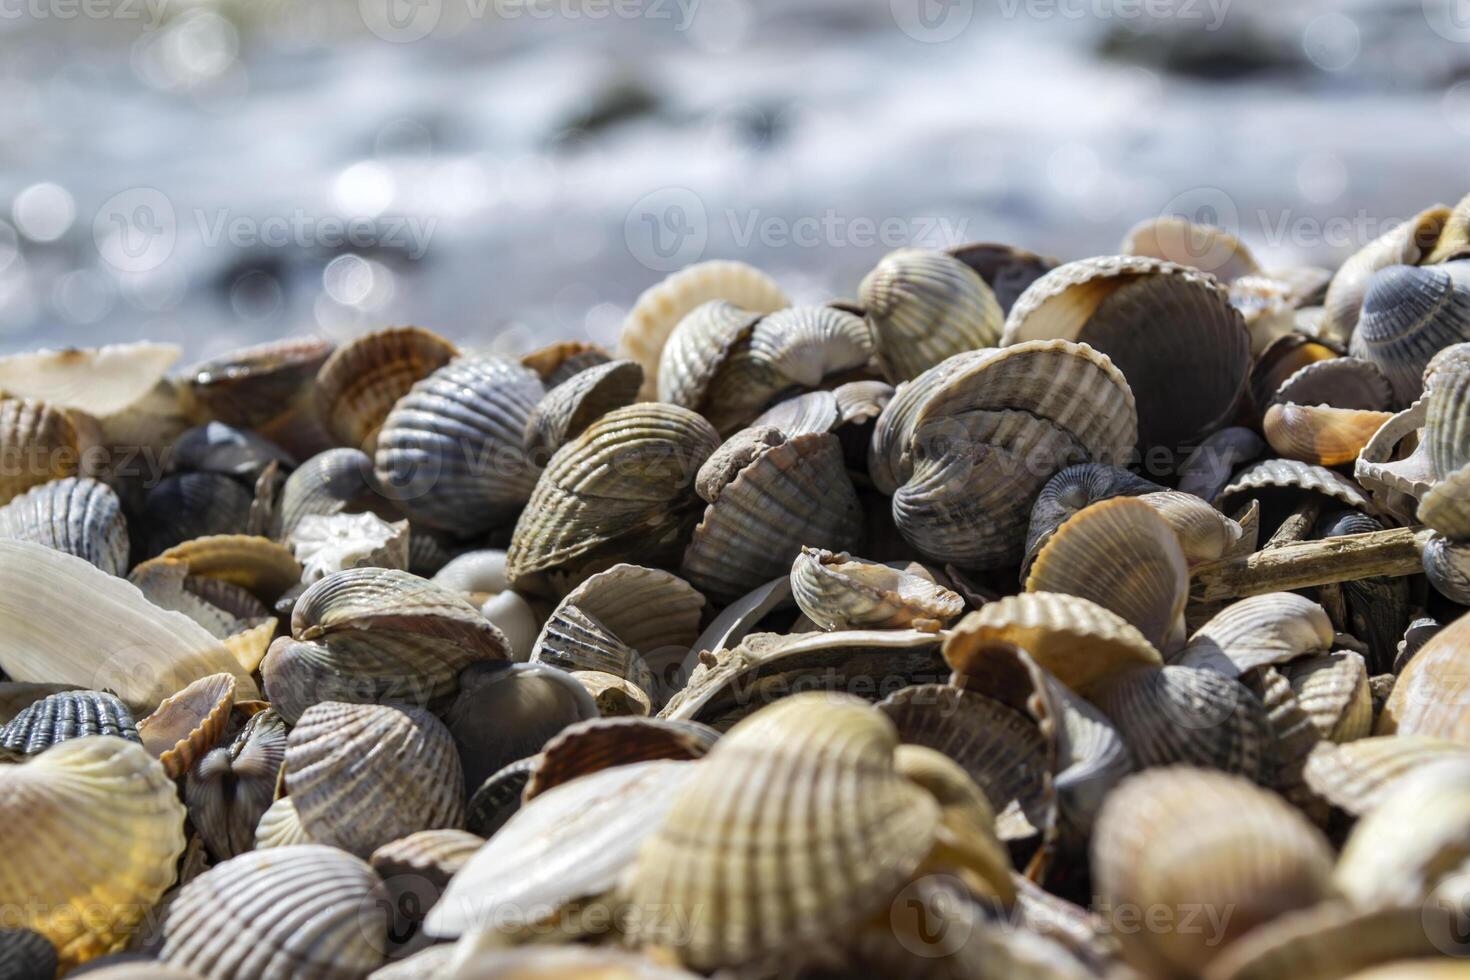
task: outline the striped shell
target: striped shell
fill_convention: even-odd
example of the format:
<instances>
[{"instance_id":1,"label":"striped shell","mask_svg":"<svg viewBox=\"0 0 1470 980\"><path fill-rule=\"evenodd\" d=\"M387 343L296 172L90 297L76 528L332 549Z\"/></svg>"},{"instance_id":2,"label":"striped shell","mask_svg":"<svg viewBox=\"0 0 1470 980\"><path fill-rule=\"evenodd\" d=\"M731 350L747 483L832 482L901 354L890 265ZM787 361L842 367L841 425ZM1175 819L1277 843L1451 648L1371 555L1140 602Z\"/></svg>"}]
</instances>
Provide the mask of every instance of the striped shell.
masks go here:
<instances>
[{"instance_id":1,"label":"striped shell","mask_svg":"<svg viewBox=\"0 0 1470 980\"><path fill-rule=\"evenodd\" d=\"M1175 491L1163 491L1141 494L1138 499L1153 508L1173 530L1185 557L1191 566L1242 553L1248 554L1254 551L1255 542L1242 525L1226 516L1202 499L1192 494Z\"/></svg>"},{"instance_id":2,"label":"striped shell","mask_svg":"<svg viewBox=\"0 0 1470 980\"><path fill-rule=\"evenodd\" d=\"M269 607L289 589L298 584L303 569L284 545L257 535L228 533L195 538L181 543L163 552L150 561L174 561L182 563L192 578L215 579L246 590ZM149 563L142 563L134 568L135 573Z\"/></svg>"},{"instance_id":3,"label":"striped shell","mask_svg":"<svg viewBox=\"0 0 1470 980\"><path fill-rule=\"evenodd\" d=\"M194 365L188 371L190 396L213 418L232 426L261 431L281 423L310 398L316 373L334 350L331 342L314 338L290 338L236 350Z\"/></svg>"},{"instance_id":4,"label":"striped shell","mask_svg":"<svg viewBox=\"0 0 1470 980\"><path fill-rule=\"evenodd\" d=\"M1213 962L1203 976L1208 980L1270 980L1288 976L1296 980L1335 980L1342 977L1364 978L1370 974L1360 970L1379 964L1412 959L1426 967L1425 960L1463 950L1463 943L1450 933L1451 917L1436 907L1360 910L1332 901L1317 907L1285 914L1234 943ZM1419 973L1420 980L1426 980L1433 974Z\"/></svg>"},{"instance_id":5,"label":"striped shell","mask_svg":"<svg viewBox=\"0 0 1470 980\"><path fill-rule=\"evenodd\" d=\"M827 630L881 628L941 628L964 611L964 600L957 594L937 584L922 566L897 567L853 558L845 553L835 554L824 549L803 547L791 570L792 592L800 609L819 627Z\"/></svg>"},{"instance_id":6,"label":"striped shell","mask_svg":"<svg viewBox=\"0 0 1470 980\"><path fill-rule=\"evenodd\" d=\"M1119 496L1136 496L1163 491L1163 487L1120 467L1099 463L1084 463L1066 467L1048 479L1035 498L1030 513L1023 564L1023 574L1028 571L1037 554L1061 525L1079 511L1093 503Z\"/></svg>"},{"instance_id":7,"label":"striped shell","mask_svg":"<svg viewBox=\"0 0 1470 980\"><path fill-rule=\"evenodd\" d=\"M1011 245L982 242L975 242L952 247L945 250L980 275L993 292L1003 314L1009 311L1015 301L1030 284L1060 264L1055 258L1045 257Z\"/></svg>"},{"instance_id":8,"label":"striped shell","mask_svg":"<svg viewBox=\"0 0 1470 980\"><path fill-rule=\"evenodd\" d=\"M465 828L489 839L518 811L522 801L522 793L536 764L534 755L509 764L485 780L469 797L466 807Z\"/></svg>"},{"instance_id":9,"label":"striped shell","mask_svg":"<svg viewBox=\"0 0 1470 980\"><path fill-rule=\"evenodd\" d=\"M317 414L338 445L371 451L371 442L396 402L416 383L447 363L459 353L453 345L432 332L416 327L399 327L371 332L338 347L322 366L316 377L315 394Z\"/></svg>"},{"instance_id":10,"label":"striped shell","mask_svg":"<svg viewBox=\"0 0 1470 980\"><path fill-rule=\"evenodd\" d=\"M1259 667L1282 664L1308 654L1327 652L1334 641L1332 622L1320 605L1298 594L1279 592L1246 598L1231 604L1194 632L1185 648L1172 661L1191 666L1205 666L1234 677Z\"/></svg>"},{"instance_id":11,"label":"striped shell","mask_svg":"<svg viewBox=\"0 0 1470 980\"><path fill-rule=\"evenodd\" d=\"M1425 643L1402 670L1377 722L1376 734L1431 735L1470 745L1470 713L1464 709L1470 701L1470 676L1463 667L1470 642L1470 614L1462 614Z\"/></svg>"},{"instance_id":12,"label":"striped shell","mask_svg":"<svg viewBox=\"0 0 1470 980\"><path fill-rule=\"evenodd\" d=\"M1338 270L1329 284L1324 302L1324 327L1332 333L1342 336L1353 334L1359 322L1367 290L1377 272L1390 266L1417 265L1432 251L1450 215L1449 208L1439 205L1421 212L1409 220L1395 225L1348 258Z\"/></svg>"},{"instance_id":13,"label":"striped shell","mask_svg":"<svg viewBox=\"0 0 1470 980\"><path fill-rule=\"evenodd\" d=\"M0 505L5 504L26 491L47 481L76 475L80 463L81 439L70 417L62 410L41 402L10 398L0 398L0 457L6 462L0 477Z\"/></svg>"},{"instance_id":14,"label":"striped shell","mask_svg":"<svg viewBox=\"0 0 1470 980\"><path fill-rule=\"evenodd\" d=\"M954 256L940 251L906 248L889 253L861 280L859 298L875 337L878 359L888 380L894 384L914 378L953 355L974 349L996 346L1005 316L992 290L980 275Z\"/></svg>"},{"instance_id":15,"label":"striped shell","mask_svg":"<svg viewBox=\"0 0 1470 980\"><path fill-rule=\"evenodd\" d=\"M587 426L610 410L633 404L643 380L643 370L635 361L619 360L592 366L576 374L547 392L529 415L523 434L523 445L533 464L539 467L568 441L581 433Z\"/></svg>"},{"instance_id":16,"label":"striped shell","mask_svg":"<svg viewBox=\"0 0 1470 980\"><path fill-rule=\"evenodd\" d=\"M1399 407L1407 406L1421 395L1423 371L1437 352L1451 345L1470 340L1470 261L1463 260L1435 266L1391 266L1376 273L1368 284L1360 318L1352 336L1351 353L1377 365L1390 380Z\"/></svg>"},{"instance_id":17,"label":"striped shell","mask_svg":"<svg viewBox=\"0 0 1470 980\"><path fill-rule=\"evenodd\" d=\"M56 974L58 963L57 951L46 937L32 930L24 928L2 928L0 932L0 975L13 980L48 980Z\"/></svg>"},{"instance_id":18,"label":"striped shell","mask_svg":"<svg viewBox=\"0 0 1470 980\"><path fill-rule=\"evenodd\" d=\"M605 769L655 760L687 761L702 757L720 736L712 729L700 723L633 717L605 718L586 720L569 725L546 743L538 755L535 767L523 793L523 799L528 801L554 787Z\"/></svg>"},{"instance_id":19,"label":"striped shell","mask_svg":"<svg viewBox=\"0 0 1470 980\"><path fill-rule=\"evenodd\" d=\"M210 750L223 734L234 701L236 682L232 675L221 673L196 680L165 700L152 713L138 721L137 730L144 747L163 764L170 778L178 778L190 770L197 759Z\"/></svg>"},{"instance_id":20,"label":"striped shell","mask_svg":"<svg viewBox=\"0 0 1470 980\"><path fill-rule=\"evenodd\" d=\"M68 478L49 481L14 498L0 509L0 537L31 541L83 558L109 574L121 575L126 572L129 560L129 542L128 529L117 493L110 487L91 478Z\"/></svg>"},{"instance_id":21,"label":"striped shell","mask_svg":"<svg viewBox=\"0 0 1470 980\"><path fill-rule=\"evenodd\" d=\"M281 490L273 537L288 540L298 523L307 515L329 515L353 509L373 492L373 465L371 457L357 448L334 448L312 456L290 474Z\"/></svg>"},{"instance_id":22,"label":"striped shell","mask_svg":"<svg viewBox=\"0 0 1470 980\"><path fill-rule=\"evenodd\" d=\"M134 719L125 705L111 694L97 691L68 691L49 695L29 705L0 727L0 750L13 755L34 755L62 741L93 735L109 735L136 742L140 741Z\"/></svg>"},{"instance_id":23,"label":"striped shell","mask_svg":"<svg viewBox=\"0 0 1470 980\"><path fill-rule=\"evenodd\" d=\"M1385 787L1396 779L1425 766L1447 759L1470 759L1470 745L1424 735L1396 735L1364 738L1341 744L1324 740L1314 748L1306 763L1304 776L1311 789L1337 807L1354 816L1363 816L1383 799Z\"/></svg>"},{"instance_id":24,"label":"striped shell","mask_svg":"<svg viewBox=\"0 0 1470 980\"><path fill-rule=\"evenodd\" d=\"M1324 740L1339 742L1348 742L1368 735L1373 727L1373 708L1366 665L1362 656L1351 650L1300 658L1280 668L1290 683L1299 705L1312 720Z\"/></svg>"},{"instance_id":25,"label":"striped shell","mask_svg":"<svg viewBox=\"0 0 1470 980\"><path fill-rule=\"evenodd\" d=\"M269 709L253 714L228 745L220 745L200 757L186 776L184 798L192 822L212 856L222 861L254 847L256 829L272 803L280 771L285 759L287 736L284 720L274 710Z\"/></svg>"},{"instance_id":26,"label":"striped shell","mask_svg":"<svg viewBox=\"0 0 1470 980\"><path fill-rule=\"evenodd\" d=\"M549 390L556 387L580 372L612 360L609 354L598 345L582 341L557 341L521 356L520 364L535 371Z\"/></svg>"},{"instance_id":27,"label":"striped shell","mask_svg":"<svg viewBox=\"0 0 1470 980\"><path fill-rule=\"evenodd\" d=\"M299 814L291 797L287 796L277 800L265 810L255 830L255 851L314 842L303 826Z\"/></svg>"}]
</instances>

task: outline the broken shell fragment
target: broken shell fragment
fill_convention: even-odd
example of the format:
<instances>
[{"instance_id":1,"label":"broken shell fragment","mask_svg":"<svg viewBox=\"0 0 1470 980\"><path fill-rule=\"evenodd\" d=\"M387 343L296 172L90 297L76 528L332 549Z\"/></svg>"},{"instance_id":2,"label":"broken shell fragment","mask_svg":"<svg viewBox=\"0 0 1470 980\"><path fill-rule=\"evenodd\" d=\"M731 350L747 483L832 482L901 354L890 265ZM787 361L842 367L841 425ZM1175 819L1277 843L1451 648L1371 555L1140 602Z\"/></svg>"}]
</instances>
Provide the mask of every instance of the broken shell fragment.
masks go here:
<instances>
[{"instance_id":1,"label":"broken shell fragment","mask_svg":"<svg viewBox=\"0 0 1470 980\"><path fill-rule=\"evenodd\" d=\"M350 568L366 567L407 569L409 557L409 528L407 520L391 524L372 514L307 515L295 524L289 537L294 556L303 564L302 583L311 584L333 573Z\"/></svg>"},{"instance_id":2,"label":"broken shell fragment","mask_svg":"<svg viewBox=\"0 0 1470 980\"><path fill-rule=\"evenodd\" d=\"M961 596L935 583L931 574L917 564L904 568L870 562L817 548L803 547L791 570L792 592L800 609L822 629L941 628L965 610Z\"/></svg>"},{"instance_id":3,"label":"broken shell fragment","mask_svg":"<svg viewBox=\"0 0 1470 980\"><path fill-rule=\"evenodd\" d=\"M196 680L163 702L150 714L138 722L137 731L143 746L162 763L170 778L178 778L190 770L196 760L209 750L222 735L234 700L236 682L234 676L222 673Z\"/></svg>"}]
</instances>

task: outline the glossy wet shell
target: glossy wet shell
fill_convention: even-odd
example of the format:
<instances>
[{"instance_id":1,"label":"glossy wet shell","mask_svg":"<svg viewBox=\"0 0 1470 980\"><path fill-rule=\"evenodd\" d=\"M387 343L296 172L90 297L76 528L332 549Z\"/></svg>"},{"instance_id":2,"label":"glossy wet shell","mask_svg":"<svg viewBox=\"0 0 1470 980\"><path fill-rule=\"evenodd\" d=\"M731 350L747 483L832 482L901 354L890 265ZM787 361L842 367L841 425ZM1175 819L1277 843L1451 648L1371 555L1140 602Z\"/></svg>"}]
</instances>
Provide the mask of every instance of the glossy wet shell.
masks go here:
<instances>
[{"instance_id":1,"label":"glossy wet shell","mask_svg":"<svg viewBox=\"0 0 1470 980\"><path fill-rule=\"evenodd\" d=\"M1236 776L1180 766L1148 770L1124 782L1104 804L1091 849L1096 888L1114 908L1167 909L1175 925L1186 907L1234 909L1229 921L1217 932L1163 927L1121 934L1131 961L1157 972L1195 974L1235 938L1284 913L1315 904L1332 896L1332 851L1323 835L1283 799Z\"/></svg>"},{"instance_id":2,"label":"glossy wet shell","mask_svg":"<svg viewBox=\"0 0 1470 980\"><path fill-rule=\"evenodd\" d=\"M1126 235L1120 249L1125 254L1149 257L1192 268L1212 274L1222 282L1229 283L1241 277L1259 271L1259 266L1247 246L1232 234L1214 225L1196 224L1175 215L1164 215L1138 223Z\"/></svg>"},{"instance_id":3,"label":"glossy wet shell","mask_svg":"<svg viewBox=\"0 0 1470 980\"><path fill-rule=\"evenodd\" d=\"M703 757L720 736L716 731L699 723L645 718L624 717L591 719L570 725L545 744L523 793L524 800L529 800L553 788L589 774L613 767L657 760L687 761Z\"/></svg>"},{"instance_id":4,"label":"glossy wet shell","mask_svg":"<svg viewBox=\"0 0 1470 980\"><path fill-rule=\"evenodd\" d=\"M879 361L889 382L896 384L913 378L956 353L997 345L1005 316L993 292L977 272L947 253L906 247L886 255L860 283L859 298L875 337Z\"/></svg>"},{"instance_id":5,"label":"glossy wet shell","mask_svg":"<svg viewBox=\"0 0 1470 980\"><path fill-rule=\"evenodd\" d=\"M1352 337L1351 353L1376 364L1391 382L1399 407L1406 406L1421 395L1423 371L1436 352L1450 345L1470 340L1470 260L1435 266L1392 266L1376 273L1370 281L1363 302L1362 313Z\"/></svg>"},{"instance_id":6,"label":"glossy wet shell","mask_svg":"<svg viewBox=\"0 0 1470 980\"><path fill-rule=\"evenodd\" d=\"M285 723L274 710L267 709L251 716L242 729L228 745L222 744L203 755L188 773L184 787L184 798L192 822L211 854L219 861L250 850L254 846L256 829L266 811L272 804L279 773L285 759L287 736Z\"/></svg>"},{"instance_id":7,"label":"glossy wet shell","mask_svg":"<svg viewBox=\"0 0 1470 980\"><path fill-rule=\"evenodd\" d=\"M144 747L163 764L170 779L184 775L203 754L209 750L222 735L234 702L236 679L228 674L216 674L195 681L161 703L156 710L138 722L138 733Z\"/></svg>"},{"instance_id":8,"label":"glossy wet shell","mask_svg":"<svg viewBox=\"0 0 1470 980\"><path fill-rule=\"evenodd\" d=\"M1163 491L1164 487L1136 475L1125 469L1100 463L1085 463L1066 467L1050 478L1035 497L1030 514L1023 565L1023 574L1028 569L1042 547L1067 519L1090 504L1117 496L1136 496Z\"/></svg>"},{"instance_id":9,"label":"glossy wet shell","mask_svg":"<svg viewBox=\"0 0 1470 980\"><path fill-rule=\"evenodd\" d=\"M425 711L416 708L324 702L308 709L288 737L285 783L310 837L364 857L385 843L420 830L459 826L463 817L464 791L462 772L452 738L441 722Z\"/></svg>"},{"instance_id":10,"label":"glossy wet shell","mask_svg":"<svg viewBox=\"0 0 1470 980\"><path fill-rule=\"evenodd\" d=\"M394 405L415 384L449 362L458 352L454 345L427 330L415 327L400 327L372 332L340 346L322 366L316 378L315 394L317 415L340 446L366 449Z\"/></svg>"},{"instance_id":11,"label":"glossy wet shell","mask_svg":"<svg viewBox=\"0 0 1470 980\"><path fill-rule=\"evenodd\" d=\"M332 847L299 845L240 855L213 868L186 885L165 916L163 961L215 978L288 977L304 980L358 980L382 963L388 925L386 896L380 879L367 863Z\"/></svg>"},{"instance_id":12,"label":"glossy wet shell","mask_svg":"<svg viewBox=\"0 0 1470 980\"><path fill-rule=\"evenodd\" d=\"M14 498L0 509L0 537L31 541L83 558L109 574L120 575L126 572L129 559L128 529L117 494L107 485L91 479L71 477L48 482Z\"/></svg>"},{"instance_id":13,"label":"glossy wet shell","mask_svg":"<svg viewBox=\"0 0 1470 980\"><path fill-rule=\"evenodd\" d=\"M547 392L528 417L523 436L525 450L535 464L540 465L570 439L578 435L592 422L608 411L631 404L635 401L643 379L642 369L635 361L620 360L588 367Z\"/></svg>"},{"instance_id":14,"label":"glossy wet shell","mask_svg":"<svg viewBox=\"0 0 1470 980\"><path fill-rule=\"evenodd\" d=\"M1394 780L1427 765L1448 759L1470 759L1470 745L1430 736L1414 735L1398 735L1362 738L1345 744L1322 742L1313 750L1306 763L1304 776L1311 789L1337 807L1354 816L1362 816L1384 799L1384 789Z\"/></svg>"},{"instance_id":15,"label":"glossy wet shell","mask_svg":"<svg viewBox=\"0 0 1470 980\"><path fill-rule=\"evenodd\" d=\"M189 369L189 390L194 400L214 418L227 424L244 428L259 429L288 414L296 403L309 395L313 379L334 348L330 342L312 338L292 338L240 349L195 365Z\"/></svg>"},{"instance_id":16,"label":"glossy wet shell","mask_svg":"<svg viewBox=\"0 0 1470 980\"><path fill-rule=\"evenodd\" d=\"M92 735L110 735L137 742L139 738L133 717L125 705L111 694L95 691L69 691L49 695L29 705L0 727L0 750L15 756L34 755L59 742Z\"/></svg>"},{"instance_id":17,"label":"glossy wet shell","mask_svg":"<svg viewBox=\"0 0 1470 980\"><path fill-rule=\"evenodd\" d=\"M3 397L0 401L0 452L9 462L0 478L0 504L5 504L26 491L47 481L76 475L80 460L81 441L76 428L64 411L41 402Z\"/></svg>"},{"instance_id":18,"label":"glossy wet shell","mask_svg":"<svg viewBox=\"0 0 1470 980\"><path fill-rule=\"evenodd\" d=\"M668 908L681 916L643 917L631 927L631 940L674 946L681 960L699 970L808 955L841 939L866 918L884 908L930 849L940 817L934 798L892 770L898 734L888 720L858 701L818 693L792 696L749 718L718 743L679 793L657 833L644 843L626 887L626 898L638 906ZM851 861L856 854L882 856L882 860ZM708 910L708 915L686 917L696 909Z\"/></svg>"},{"instance_id":19,"label":"glossy wet shell","mask_svg":"<svg viewBox=\"0 0 1470 980\"><path fill-rule=\"evenodd\" d=\"M932 576L919 565L909 570L853 558L845 553L835 554L825 549L804 547L791 568L792 593L803 612L822 629L906 628L917 625L936 629L949 623L965 609L961 596L935 583Z\"/></svg>"},{"instance_id":20,"label":"glossy wet shell","mask_svg":"<svg viewBox=\"0 0 1470 980\"><path fill-rule=\"evenodd\" d=\"M1401 672L1378 720L1376 732L1383 735L1394 734L1435 736L1470 745L1470 712L1464 711L1470 679L1463 665L1470 645L1470 615L1462 615L1449 624L1421 647Z\"/></svg>"},{"instance_id":21,"label":"glossy wet shell","mask_svg":"<svg viewBox=\"0 0 1470 980\"><path fill-rule=\"evenodd\" d=\"M55 946L64 969L124 946L151 907L174 881L175 863L184 850L184 809L161 765L136 743L107 735L63 741L21 765L0 767L0 844L8 858L0 866L0 900L20 914L19 924L45 935Z\"/></svg>"},{"instance_id":22,"label":"glossy wet shell","mask_svg":"<svg viewBox=\"0 0 1470 980\"><path fill-rule=\"evenodd\" d=\"M1336 466L1354 461L1364 447L1381 426L1391 418L1391 413L1366 411L1315 405L1287 404L1272 405L1266 412L1263 424L1265 435L1273 450L1285 457L1323 466Z\"/></svg>"}]
</instances>

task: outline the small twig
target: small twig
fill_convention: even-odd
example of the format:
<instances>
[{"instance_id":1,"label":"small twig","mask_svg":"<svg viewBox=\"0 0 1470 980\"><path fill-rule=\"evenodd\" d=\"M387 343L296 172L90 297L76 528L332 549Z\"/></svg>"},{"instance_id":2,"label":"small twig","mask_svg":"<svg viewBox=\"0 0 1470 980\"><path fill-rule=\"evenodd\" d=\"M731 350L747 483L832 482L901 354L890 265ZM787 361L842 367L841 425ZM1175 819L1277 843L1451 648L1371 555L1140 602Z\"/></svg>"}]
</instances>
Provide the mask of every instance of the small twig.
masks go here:
<instances>
[{"instance_id":1,"label":"small twig","mask_svg":"<svg viewBox=\"0 0 1470 980\"><path fill-rule=\"evenodd\" d=\"M1272 550L1304 541L1311 532L1322 509L1322 498L1316 494L1308 494L1301 503L1279 526L1262 550Z\"/></svg>"},{"instance_id":2,"label":"small twig","mask_svg":"<svg viewBox=\"0 0 1470 980\"><path fill-rule=\"evenodd\" d=\"M1349 535L1270 548L1248 556L1202 564L1193 569L1191 601L1212 602L1278 591L1288 591L1379 576L1397 577L1422 572L1422 548L1430 532L1420 526Z\"/></svg>"}]
</instances>

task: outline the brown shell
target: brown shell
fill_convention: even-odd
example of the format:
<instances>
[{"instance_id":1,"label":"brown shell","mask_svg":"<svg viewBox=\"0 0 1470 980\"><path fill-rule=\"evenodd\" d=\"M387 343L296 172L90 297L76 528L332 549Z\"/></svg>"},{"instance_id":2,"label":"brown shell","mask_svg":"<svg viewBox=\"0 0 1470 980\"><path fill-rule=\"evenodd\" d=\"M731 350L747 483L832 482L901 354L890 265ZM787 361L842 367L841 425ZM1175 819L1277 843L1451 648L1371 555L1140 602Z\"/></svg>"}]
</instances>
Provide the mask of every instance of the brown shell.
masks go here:
<instances>
[{"instance_id":1,"label":"brown shell","mask_svg":"<svg viewBox=\"0 0 1470 980\"><path fill-rule=\"evenodd\" d=\"M50 480L76 476L80 465L82 444L77 429L66 412L37 401L0 397L0 457L7 461L0 476L0 506L26 491Z\"/></svg>"},{"instance_id":2,"label":"brown shell","mask_svg":"<svg viewBox=\"0 0 1470 980\"><path fill-rule=\"evenodd\" d=\"M520 359L521 365L535 371L549 390L581 372L612 360L611 356L598 345L580 341L558 341L524 355Z\"/></svg>"},{"instance_id":3,"label":"brown shell","mask_svg":"<svg viewBox=\"0 0 1470 980\"><path fill-rule=\"evenodd\" d=\"M1434 736L1470 745L1470 712L1464 709L1470 701L1470 675L1463 666L1470 646L1470 614L1462 614L1423 645L1403 669L1377 722L1376 733Z\"/></svg>"},{"instance_id":4,"label":"brown shell","mask_svg":"<svg viewBox=\"0 0 1470 980\"><path fill-rule=\"evenodd\" d=\"M930 573L917 563L904 568L856 559L844 552L836 554L821 548L803 547L791 570L792 591L799 607L816 625L825 630L877 628L941 628L964 611L964 600L957 594L937 584Z\"/></svg>"},{"instance_id":5,"label":"brown shell","mask_svg":"<svg viewBox=\"0 0 1470 980\"><path fill-rule=\"evenodd\" d=\"M290 415L309 398L318 370L333 352L333 344L327 340L305 337L275 341L230 352L195 365L188 370L190 395L209 417L242 429L267 430Z\"/></svg>"},{"instance_id":6,"label":"brown shell","mask_svg":"<svg viewBox=\"0 0 1470 980\"><path fill-rule=\"evenodd\" d=\"M691 760L703 757L719 737L716 731L698 723L637 717L592 718L570 725L545 744L523 793L523 801L528 801L554 787L603 769L653 760Z\"/></svg>"},{"instance_id":7,"label":"brown shell","mask_svg":"<svg viewBox=\"0 0 1470 980\"><path fill-rule=\"evenodd\" d=\"M1380 427L1392 417L1391 413L1313 405L1285 404L1272 404L1266 413L1263 424L1264 433L1273 450L1285 457L1323 466L1336 466L1353 461Z\"/></svg>"},{"instance_id":8,"label":"brown shell","mask_svg":"<svg viewBox=\"0 0 1470 980\"><path fill-rule=\"evenodd\" d=\"M1194 223L1175 215L1163 215L1137 223L1125 236L1120 251L1125 254L1149 257L1196 269L1213 275L1222 282L1227 283L1259 271L1259 266L1248 247L1235 236L1217 226Z\"/></svg>"},{"instance_id":9,"label":"brown shell","mask_svg":"<svg viewBox=\"0 0 1470 980\"><path fill-rule=\"evenodd\" d=\"M212 856L223 861L254 847L256 830L265 812L271 805L285 756L287 740L285 723L275 711L269 709L253 714L230 744L218 746L201 756L188 773L184 789L184 798L193 824Z\"/></svg>"},{"instance_id":10,"label":"brown shell","mask_svg":"<svg viewBox=\"0 0 1470 980\"><path fill-rule=\"evenodd\" d=\"M1277 980L1286 976L1298 980L1338 980L1371 966L1403 959L1435 958L1449 951L1435 942L1448 936L1449 916L1440 917L1436 908L1356 910L1344 903L1335 902L1283 915L1234 943L1211 964L1204 974L1205 980Z\"/></svg>"},{"instance_id":11,"label":"brown shell","mask_svg":"<svg viewBox=\"0 0 1470 980\"><path fill-rule=\"evenodd\" d=\"M303 570L289 549L277 542L256 535L220 534L196 538L176 545L134 568L134 573L154 562L180 562L187 568L189 577L218 579L244 588L270 607L284 593L299 582Z\"/></svg>"},{"instance_id":12,"label":"brown shell","mask_svg":"<svg viewBox=\"0 0 1470 980\"><path fill-rule=\"evenodd\" d=\"M407 326L376 330L339 346L321 367L316 380L315 396L318 415L338 445L371 451L371 442L394 404L416 384L459 354L456 347L440 336L422 328Z\"/></svg>"},{"instance_id":13,"label":"brown shell","mask_svg":"<svg viewBox=\"0 0 1470 980\"><path fill-rule=\"evenodd\" d=\"M485 838L459 829L434 829L420 831L383 845L372 853L369 863L384 881L395 917L410 922L420 921L442 894L451 879L485 843Z\"/></svg>"},{"instance_id":14,"label":"brown shell","mask_svg":"<svg viewBox=\"0 0 1470 980\"><path fill-rule=\"evenodd\" d=\"M162 703L149 715L138 722L138 734L145 748L162 762L170 778L177 778L189 771L197 760L212 748L223 734L234 700L236 681L232 675L221 673L198 679Z\"/></svg>"}]
</instances>

